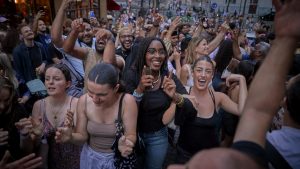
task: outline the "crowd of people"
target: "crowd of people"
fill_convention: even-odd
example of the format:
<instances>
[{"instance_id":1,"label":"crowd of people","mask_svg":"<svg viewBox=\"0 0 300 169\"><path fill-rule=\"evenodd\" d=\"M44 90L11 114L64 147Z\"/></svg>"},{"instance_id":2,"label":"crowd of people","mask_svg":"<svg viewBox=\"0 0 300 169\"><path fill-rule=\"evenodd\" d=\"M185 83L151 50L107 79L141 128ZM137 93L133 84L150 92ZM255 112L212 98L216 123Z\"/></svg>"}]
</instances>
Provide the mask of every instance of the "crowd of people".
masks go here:
<instances>
[{"instance_id":1,"label":"crowd of people","mask_svg":"<svg viewBox=\"0 0 300 169\"><path fill-rule=\"evenodd\" d=\"M166 166L171 169L198 168L300 168L300 148L298 144L300 140L300 84L299 58L300 22L292 18L300 18L300 1L294 0L286 1L272 0L276 10L273 33L263 25L255 24L252 28L256 33L255 41L249 41L246 36L247 31L236 15L220 17L203 17L192 23L184 22L180 16L168 19L154 10L145 18L140 17L132 18L123 16L113 18L98 19L94 17L70 19L66 17L66 10L72 0L63 0L51 25L46 25L43 19L44 11L39 11L32 22L22 21L17 28L7 25L7 30L1 39L0 72L0 169L108 169L121 168L160 169ZM279 154L279 159L269 148L271 144ZM171 161L166 159L174 156Z\"/></svg>"}]
</instances>

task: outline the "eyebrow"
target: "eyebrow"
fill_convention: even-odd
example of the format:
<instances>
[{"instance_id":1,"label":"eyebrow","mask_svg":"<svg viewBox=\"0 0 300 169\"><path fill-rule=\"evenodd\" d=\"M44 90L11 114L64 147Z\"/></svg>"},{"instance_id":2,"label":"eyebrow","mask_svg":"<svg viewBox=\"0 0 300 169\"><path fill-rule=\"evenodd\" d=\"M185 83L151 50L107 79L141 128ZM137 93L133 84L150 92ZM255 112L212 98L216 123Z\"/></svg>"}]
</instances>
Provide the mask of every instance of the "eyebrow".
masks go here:
<instances>
[{"instance_id":1,"label":"eyebrow","mask_svg":"<svg viewBox=\"0 0 300 169\"><path fill-rule=\"evenodd\" d=\"M95 93L88 89L87 90L88 92L92 94L94 94L98 96L103 96L108 94L106 93Z\"/></svg>"}]
</instances>

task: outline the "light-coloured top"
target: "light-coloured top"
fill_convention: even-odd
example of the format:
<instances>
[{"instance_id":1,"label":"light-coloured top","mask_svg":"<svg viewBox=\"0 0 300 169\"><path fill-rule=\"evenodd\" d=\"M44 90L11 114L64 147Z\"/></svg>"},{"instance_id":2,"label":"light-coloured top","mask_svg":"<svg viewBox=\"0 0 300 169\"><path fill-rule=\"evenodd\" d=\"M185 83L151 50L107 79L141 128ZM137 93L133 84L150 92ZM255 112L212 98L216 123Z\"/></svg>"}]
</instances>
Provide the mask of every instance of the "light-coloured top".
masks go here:
<instances>
[{"instance_id":1,"label":"light-coloured top","mask_svg":"<svg viewBox=\"0 0 300 169\"><path fill-rule=\"evenodd\" d=\"M89 145L93 150L98 152L109 153L113 152L113 150L111 148L115 140L116 134L116 128L115 123L111 124L103 124L91 121L88 121L87 128L87 130L89 134Z\"/></svg>"}]
</instances>

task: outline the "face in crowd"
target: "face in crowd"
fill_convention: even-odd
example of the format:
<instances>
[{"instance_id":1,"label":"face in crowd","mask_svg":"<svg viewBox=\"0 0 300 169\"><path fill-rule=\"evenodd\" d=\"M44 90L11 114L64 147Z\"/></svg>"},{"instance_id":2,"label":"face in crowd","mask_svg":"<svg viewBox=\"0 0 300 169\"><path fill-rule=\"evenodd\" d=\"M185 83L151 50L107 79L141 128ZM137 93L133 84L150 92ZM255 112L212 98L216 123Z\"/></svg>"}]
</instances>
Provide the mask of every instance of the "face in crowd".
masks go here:
<instances>
[{"instance_id":1,"label":"face in crowd","mask_svg":"<svg viewBox=\"0 0 300 169\"><path fill-rule=\"evenodd\" d=\"M147 50L146 55L146 65L152 69L150 70L156 71L158 72L161 68L164 63L165 60L167 55L165 50L161 42L157 40L153 40L150 44Z\"/></svg>"},{"instance_id":2,"label":"face in crowd","mask_svg":"<svg viewBox=\"0 0 300 169\"><path fill-rule=\"evenodd\" d=\"M60 95L61 93L65 93L66 89L71 86L71 78L70 73L65 66L61 65L55 65L48 68L47 69L45 73L45 85L49 96Z\"/></svg>"},{"instance_id":3,"label":"face in crowd","mask_svg":"<svg viewBox=\"0 0 300 169\"><path fill-rule=\"evenodd\" d=\"M120 35L119 35L121 46L122 44L123 49L128 50L131 48L133 41L133 34L130 29L124 29L120 31Z\"/></svg>"},{"instance_id":4,"label":"face in crowd","mask_svg":"<svg viewBox=\"0 0 300 169\"><path fill-rule=\"evenodd\" d=\"M32 30L29 26L23 26L20 31L22 39L27 40L33 40L34 38L34 34Z\"/></svg>"},{"instance_id":5,"label":"face in crowd","mask_svg":"<svg viewBox=\"0 0 300 169\"><path fill-rule=\"evenodd\" d=\"M206 56L205 56L196 60L194 65L193 66L193 71L194 87L198 90L206 90L213 77L214 73L214 66L211 60Z\"/></svg>"},{"instance_id":6,"label":"face in crowd","mask_svg":"<svg viewBox=\"0 0 300 169\"><path fill-rule=\"evenodd\" d=\"M109 106L109 105L115 96L116 98L116 93L118 92L119 88L118 78L119 78L118 72L112 65L104 63L100 63L93 67L88 76L88 80L87 85L88 96L91 98L93 103L97 106Z\"/></svg>"},{"instance_id":7,"label":"face in crowd","mask_svg":"<svg viewBox=\"0 0 300 169\"><path fill-rule=\"evenodd\" d=\"M83 24L85 28L83 32L79 33L78 37L80 41L81 40L84 43L88 45L91 45L93 40L93 32L92 28L90 24L86 22L83 23Z\"/></svg>"},{"instance_id":8,"label":"face in crowd","mask_svg":"<svg viewBox=\"0 0 300 169\"><path fill-rule=\"evenodd\" d=\"M38 32L45 33L46 33L46 26L44 21L40 20L38 22Z\"/></svg>"}]
</instances>

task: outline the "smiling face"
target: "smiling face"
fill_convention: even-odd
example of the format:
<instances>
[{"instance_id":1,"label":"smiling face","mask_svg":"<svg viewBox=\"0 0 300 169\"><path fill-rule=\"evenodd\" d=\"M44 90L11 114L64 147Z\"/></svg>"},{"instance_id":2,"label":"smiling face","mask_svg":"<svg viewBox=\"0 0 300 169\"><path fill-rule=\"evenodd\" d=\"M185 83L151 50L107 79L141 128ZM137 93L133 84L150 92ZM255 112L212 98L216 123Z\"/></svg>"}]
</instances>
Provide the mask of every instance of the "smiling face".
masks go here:
<instances>
[{"instance_id":1,"label":"smiling face","mask_svg":"<svg viewBox=\"0 0 300 169\"><path fill-rule=\"evenodd\" d=\"M204 39L201 41L200 42L197 46L195 51L197 56L199 57L200 56L205 56L209 54L208 51L208 44L206 39Z\"/></svg>"},{"instance_id":2,"label":"smiling face","mask_svg":"<svg viewBox=\"0 0 300 169\"><path fill-rule=\"evenodd\" d=\"M124 31L120 32L120 41L122 45L122 46L125 50L129 50L131 48L133 40L133 35L131 31L129 30L122 30Z\"/></svg>"},{"instance_id":3,"label":"smiling face","mask_svg":"<svg viewBox=\"0 0 300 169\"><path fill-rule=\"evenodd\" d=\"M146 53L146 65L151 68L151 70L155 71L159 71L164 62L166 58L166 52L162 45L160 41L154 40L153 40L149 46Z\"/></svg>"},{"instance_id":4,"label":"smiling face","mask_svg":"<svg viewBox=\"0 0 300 169\"><path fill-rule=\"evenodd\" d=\"M96 84L95 82L88 80L87 85L88 96L90 97L96 106L106 105L109 104L115 95L117 93L119 85L113 88L108 84Z\"/></svg>"},{"instance_id":5,"label":"smiling face","mask_svg":"<svg viewBox=\"0 0 300 169\"><path fill-rule=\"evenodd\" d=\"M212 63L209 62L205 60L202 60L197 62L193 70L194 87L199 90L203 90L207 89L208 85L211 81L213 77L213 73L214 69Z\"/></svg>"},{"instance_id":6,"label":"smiling face","mask_svg":"<svg viewBox=\"0 0 300 169\"><path fill-rule=\"evenodd\" d=\"M66 79L64 75L60 69L53 67L51 67L47 69L45 75L45 84L47 91L50 97L51 96L55 95L59 95L66 92L64 91L69 87L71 82L70 81L66 81Z\"/></svg>"},{"instance_id":7,"label":"smiling face","mask_svg":"<svg viewBox=\"0 0 300 169\"><path fill-rule=\"evenodd\" d=\"M93 31L91 25L88 23L84 22L83 24L85 28L84 31L79 33L78 38L83 42L88 45L90 45L92 43L93 37Z\"/></svg>"}]
</instances>

